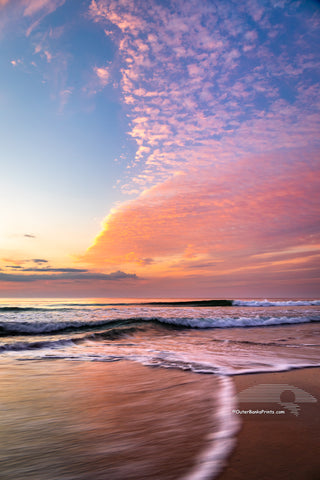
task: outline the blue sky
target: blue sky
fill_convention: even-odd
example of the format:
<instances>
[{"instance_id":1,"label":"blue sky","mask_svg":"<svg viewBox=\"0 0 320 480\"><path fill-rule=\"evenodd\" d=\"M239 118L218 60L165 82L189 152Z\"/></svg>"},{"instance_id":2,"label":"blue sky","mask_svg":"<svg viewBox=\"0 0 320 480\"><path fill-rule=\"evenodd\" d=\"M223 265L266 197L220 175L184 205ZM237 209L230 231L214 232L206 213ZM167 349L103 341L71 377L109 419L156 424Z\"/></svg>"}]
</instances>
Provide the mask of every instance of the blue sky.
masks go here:
<instances>
[{"instance_id":1,"label":"blue sky","mask_svg":"<svg viewBox=\"0 0 320 480\"><path fill-rule=\"evenodd\" d=\"M249 294L253 287L257 294L313 294L317 292L319 249L318 210L319 134L319 34L320 11L318 2L293 0L204 1L52 0L0 0L0 87L1 167L2 267L5 283L3 287L7 294L30 293L24 282L12 276L15 267L39 257L46 259L53 268L76 268L107 276L120 271L126 274L107 284L109 295L166 295L176 289L177 296L191 294L197 284L196 296ZM39 272L39 279L31 294L58 294L65 288L51 272L49 287L45 287L45 271ZM79 294L84 295L87 280L79 270ZM101 282L89 294L98 296L107 289ZM77 295L77 287L72 276L69 291Z\"/></svg>"},{"instance_id":2,"label":"blue sky","mask_svg":"<svg viewBox=\"0 0 320 480\"><path fill-rule=\"evenodd\" d=\"M43 227L46 215L55 222L55 228L60 229L62 225L73 223L72 229L78 230L84 238L83 249L94 236L105 213L113 205L115 194L113 187L121 174L121 160L117 163L115 159L126 153L125 136L127 121L121 110L121 106L111 91L102 92L94 77L94 67L113 57L114 48L102 30L96 27L86 14L88 2L70 2L66 3L49 15L45 15L37 26L27 35L27 31L36 19L42 17L41 10L30 16L24 16L24 6L16 4L7 4L7 21L3 26L1 48L1 88L2 174L1 189L6 205L11 205L15 214L6 210L11 219L17 215L16 231L11 234L24 233L24 229L37 234ZM39 206L46 204L46 212L38 214ZM20 220L19 209L23 217L23 228L19 224Z\"/></svg>"}]
</instances>

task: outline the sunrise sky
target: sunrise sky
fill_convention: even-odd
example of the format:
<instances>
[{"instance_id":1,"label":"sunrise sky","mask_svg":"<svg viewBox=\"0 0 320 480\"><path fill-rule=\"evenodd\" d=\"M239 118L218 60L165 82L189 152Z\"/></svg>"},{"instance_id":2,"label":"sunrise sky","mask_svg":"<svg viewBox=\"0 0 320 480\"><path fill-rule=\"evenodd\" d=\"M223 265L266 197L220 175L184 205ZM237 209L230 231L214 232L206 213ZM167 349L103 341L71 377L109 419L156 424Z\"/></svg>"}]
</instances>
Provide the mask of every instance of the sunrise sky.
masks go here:
<instances>
[{"instance_id":1,"label":"sunrise sky","mask_svg":"<svg viewBox=\"0 0 320 480\"><path fill-rule=\"evenodd\" d=\"M0 112L1 132L0 155L0 296L5 297L192 297L199 298L282 297L310 297L319 295L320 236L319 231L320 47L320 7L317 1L303 0L0 0Z\"/></svg>"}]
</instances>

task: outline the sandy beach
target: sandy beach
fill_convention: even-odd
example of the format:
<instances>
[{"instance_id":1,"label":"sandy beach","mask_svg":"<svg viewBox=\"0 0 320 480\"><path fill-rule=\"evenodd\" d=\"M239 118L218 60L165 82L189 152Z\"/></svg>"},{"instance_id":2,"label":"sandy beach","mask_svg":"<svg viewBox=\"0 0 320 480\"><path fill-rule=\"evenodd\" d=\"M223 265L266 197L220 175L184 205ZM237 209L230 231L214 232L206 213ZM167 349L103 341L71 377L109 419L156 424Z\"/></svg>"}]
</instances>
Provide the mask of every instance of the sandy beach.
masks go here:
<instances>
[{"instance_id":1,"label":"sandy beach","mask_svg":"<svg viewBox=\"0 0 320 480\"><path fill-rule=\"evenodd\" d=\"M320 368L308 368L284 372L233 376L238 393L249 387L265 384L286 384L300 388L312 395L318 400L314 403L301 403L299 415L295 416L287 410L285 415L240 415L243 425L238 435L236 448L228 461L228 465L220 476L218 476L218 480L270 480L318 480L320 476L320 458L319 454L320 436ZM240 409L261 409L281 409L281 406L268 403L241 403Z\"/></svg>"},{"instance_id":2,"label":"sandy beach","mask_svg":"<svg viewBox=\"0 0 320 480\"><path fill-rule=\"evenodd\" d=\"M28 478L34 480L92 480L157 479L166 480L181 478L195 465L198 456L207 445L207 433L215 428L213 415L215 405L212 393L217 385L217 379L211 375L199 375L177 370L146 367L132 362L74 362L55 361L6 362L0 366L0 402L2 406L0 452L2 467L2 480L20 480Z\"/></svg>"},{"instance_id":3,"label":"sandy beach","mask_svg":"<svg viewBox=\"0 0 320 480\"><path fill-rule=\"evenodd\" d=\"M121 361L112 363L98 362L73 362L61 360L47 361L6 361L0 365L1 441L2 480L106 480L168 480L181 479L194 470L201 454L209 445L207 434L216 429L214 413L217 407L214 392L219 388L215 375L202 375L171 369L145 367L136 363ZM237 436L237 442L224 470L217 478L221 480L259 479L288 480L318 480L320 473L320 460L316 452L320 439L320 419L319 402L301 405L299 415L295 416L287 410L284 415L241 415L242 427ZM286 384L300 388L320 400L319 369L311 368L278 373L233 376L238 394L249 387L265 384ZM265 403L255 404L239 403L241 409L273 409L282 407Z\"/></svg>"}]
</instances>

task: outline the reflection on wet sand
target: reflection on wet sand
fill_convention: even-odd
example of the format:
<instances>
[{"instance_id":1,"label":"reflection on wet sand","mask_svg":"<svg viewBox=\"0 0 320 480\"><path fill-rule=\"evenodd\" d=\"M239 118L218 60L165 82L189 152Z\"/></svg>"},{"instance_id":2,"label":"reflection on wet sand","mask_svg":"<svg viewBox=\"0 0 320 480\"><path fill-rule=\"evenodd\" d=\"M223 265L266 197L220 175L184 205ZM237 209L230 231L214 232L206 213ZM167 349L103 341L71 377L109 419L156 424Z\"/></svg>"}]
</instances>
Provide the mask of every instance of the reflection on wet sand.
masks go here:
<instances>
[{"instance_id":1,"label":"reflection on wet sand","mask_svg":"<svg viewBox=\"0 0 320 480\"><path fill-rule=\"evenodd\" d=\"M176 479L184 476L197 462L198 455L208 446L208 434L215 429L215 393L219 388L218 380L213 375L207 376L179 371L146 367L128 362L105 363L99 362L74 362L59 360L55 361L6 362L0 366L0 398L2 414L0 420L1 433L0 448L2 480L109 480Z\"/></svg>"}]
</instances>

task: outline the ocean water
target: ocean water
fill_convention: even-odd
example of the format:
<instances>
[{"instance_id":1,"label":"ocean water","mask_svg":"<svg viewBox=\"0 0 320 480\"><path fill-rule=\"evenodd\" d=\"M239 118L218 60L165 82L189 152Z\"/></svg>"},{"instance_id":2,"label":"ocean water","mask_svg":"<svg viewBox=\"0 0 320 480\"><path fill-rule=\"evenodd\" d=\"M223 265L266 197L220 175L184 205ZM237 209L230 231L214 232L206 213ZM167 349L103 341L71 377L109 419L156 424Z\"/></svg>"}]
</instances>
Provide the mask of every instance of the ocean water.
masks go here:
<instances>
[{"instance_id":1,"label":"ocean water","mask_svg":"<svg viewBox=\"0 0 320 480\"><path fill-rule=\"evenodd\" d=\"M62 460L58 467L50 455L45 462L30 463L30 458L35 456L36 447L32 446L27 461L25 452L22 460L16 450L18 443L25 444L29 430L14 436L6 455L7 460L2 478L6 480L18 480L25 478L55 480L51 468L59 468L58 480L136 478L161 480L166 478L192 480L212 479L219 473L234 444L240 421L230 414L235 405L235 399L232 376L248 373L280 371L320 365L320 300L258 299L242 299L226 302L171 300L60 300L9 300L0 302L0 367L7 372L15 366L31 362L35 381L40 381L35 371L46 377L42 366L46 365L47 372L54 371L54 382L67 373L56 368L59 364L70 365L70 370L97 362L111 362L128 361L150 367L160 367L162 376L151 385L155 369L149 369L149 391L171 390L170 397L172 404L190 402L190 392L201 391L200 385L190 388L184 399L180 397L172 375L170 388L166 381L165 368L184 372L187 384L206 377L212 388L210 395L211 409L205 445L195 456L194 463L186 473L181 471L155 474L151 459L157 456L156 450L149 453L148 468L145 459L139 468L130 468L137 462L129 455L125 462L120 462L125 471L110 467L110 459L97 470L85 471L85 466L68 467L68 459ZM123 432L119 448L119 438L111 430L108 434L109 453L128 444L128 433ZM11 426L20 422L17 410L8 407ZM145 411L145 396L136 401L136 408ZM196 410L201 401L195 397L190 408ZM171 423L172 434L183 435L177 433L183 421L174 427ZM130 437L131 449L140 441ZM141 390L141 381L133 390ZM13 406L5 397L4 404ZM6 375L7 385L11 385ZM64 414L60 412L62 423Z\"/></svg>"}]
</instances>

